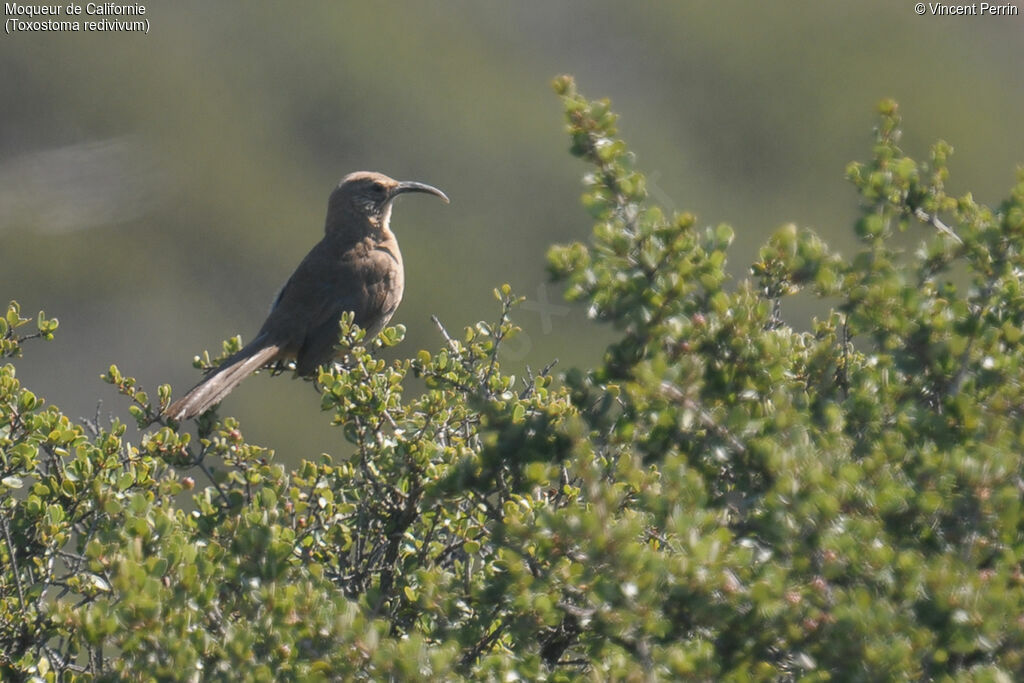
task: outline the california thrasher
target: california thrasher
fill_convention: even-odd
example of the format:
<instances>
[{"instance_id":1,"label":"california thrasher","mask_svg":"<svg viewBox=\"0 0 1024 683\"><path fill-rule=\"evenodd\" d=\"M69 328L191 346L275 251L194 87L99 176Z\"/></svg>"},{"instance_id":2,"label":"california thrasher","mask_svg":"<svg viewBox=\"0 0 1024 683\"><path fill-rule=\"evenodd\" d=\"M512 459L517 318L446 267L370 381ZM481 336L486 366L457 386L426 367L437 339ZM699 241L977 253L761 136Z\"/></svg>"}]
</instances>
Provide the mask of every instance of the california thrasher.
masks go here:
<instances>
[{"instance_id":1,"label":"california thrasher","mask_svg":"<svg viewBox=\"0 0 1024 683\"><path fill-rule=\"evenodd\" d=\"M202 413L218 403L246 377L264 365L279 360L296 359L296 372L306 377L334 357L341 315L346 311L354 313L354 322L365 330L369 340L387 324L402 298L404 286L403 264L397 241L389 226L393 200L403 192L423 192L433 194L448 202L447 196L437 188L419 182L400 182L375 172L357 172L345 176L329 198L324 238L310 250L278 294L264 323L254 339L242 349L229 357L183 397L166 409L166 416L176 420L188 419Z\"/></svg>"}]
</instances>

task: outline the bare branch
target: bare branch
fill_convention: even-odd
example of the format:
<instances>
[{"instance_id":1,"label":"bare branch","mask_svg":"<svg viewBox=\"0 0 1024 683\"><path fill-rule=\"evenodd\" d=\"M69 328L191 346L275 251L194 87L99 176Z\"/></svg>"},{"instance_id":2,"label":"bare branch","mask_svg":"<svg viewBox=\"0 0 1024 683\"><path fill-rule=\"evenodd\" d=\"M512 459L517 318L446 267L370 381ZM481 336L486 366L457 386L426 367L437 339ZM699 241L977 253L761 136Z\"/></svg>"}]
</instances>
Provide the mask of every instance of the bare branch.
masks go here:
<instances>
[{"instance_id":1,"label":"bare branch","mask_svg":"<svg viewBox=\"0 0 1024 683\"><path fill-rule=\"evenodd\" d=\"M914 215L923 222L929 224L958 243L962 245L963 241L953 230L946 225L935 215L929 214L919 207L914 209Z\"/></svg>"}]
</instances>

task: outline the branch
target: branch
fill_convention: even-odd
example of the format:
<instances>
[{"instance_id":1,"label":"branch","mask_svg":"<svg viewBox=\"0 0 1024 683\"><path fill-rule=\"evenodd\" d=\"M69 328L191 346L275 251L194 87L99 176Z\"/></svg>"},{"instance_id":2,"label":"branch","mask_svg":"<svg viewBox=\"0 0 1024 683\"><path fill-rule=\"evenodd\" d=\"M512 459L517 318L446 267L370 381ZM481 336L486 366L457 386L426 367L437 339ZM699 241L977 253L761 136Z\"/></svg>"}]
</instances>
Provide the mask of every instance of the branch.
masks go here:
<instances>
[{"instance_id":1,"label":"branch","mask_svg":"<svg viewBox=\"0 0 1024 683\"><path fill-rule=\"evenodd\" d=\"M8 523L6 517L0 517L0 526L2 526L4 537L9 549L10 557L21 609L24 611L27 609L19 570L16 558L16 550L11 537Z\"/></svg>"},{"instance_id":2,"label":"branch","mask_svg":"<svg viewBox=\"0 0 1024 683\"><path fill-rule=\"evenodd\" d=\"M431 319L437 327L451 350L461 361L461 354L459 350L457 342L451 337L446 329L437 316L432 314Z\"/></svg>"},{"instance_id":3,"label":"branch","mask_svg":"<svg viewBox=\"0 0 1024 683\"><path fill-rule=\"evenodd\" d=\"M681 390L673 384L664 380L661 384L661 391L664 396L675 402L696 413L700 421L704 426L723 439L738 453L742 455L746 453L746 449L743 443L724 427L717 423L713 416L706 410L690 398L685 396Z\"/></svg>"},{"instance_id":4,"label":"branch","mask_svg":"<svg viewBox=\"0 0 1024 683\"><path fill-rule=\"evenodd\" d=\"M914 215L923 222L931 225L942 233L948 236L958 243L962 245L963 241L951 228L946 225L935 215L929 214L919 207L914 209Z\"/></svg>"}]
</instances>

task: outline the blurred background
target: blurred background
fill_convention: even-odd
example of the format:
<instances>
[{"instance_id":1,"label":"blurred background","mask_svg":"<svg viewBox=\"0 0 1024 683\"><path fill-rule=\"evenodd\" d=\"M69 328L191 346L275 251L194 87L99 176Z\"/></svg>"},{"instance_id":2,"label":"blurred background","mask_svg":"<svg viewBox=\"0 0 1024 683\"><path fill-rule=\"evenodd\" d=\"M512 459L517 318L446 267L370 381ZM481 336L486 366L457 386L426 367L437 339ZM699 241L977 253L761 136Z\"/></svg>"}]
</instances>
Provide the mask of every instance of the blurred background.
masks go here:
<instances>
[{"instance_id":1,"label":"blurred background","mask_svg":"<svg viewBox=\"0 0 1024 683\"><path fill-rule=\"evenodd\" d=\"M544 253L549 245L588 237L591 223L578 201L583 164L569 156L560 103L549 87L553 76L570 72L588 98L611 97L621 130L648 176L653 201L671 210L692 210L703 224L731 223L738 236L728 264L735 278L745 277L759 246L776 227L789 221L817 230L842 254L852 252L856 198L843 173L848 161L869 158L877 101L896 97L904 115L903 149L921 159L937 137L954 145L950 189L995 205L1007 195L1024 155L1024 17L918 17L910 1L617 3L607 0L489 3L468 0L227 4L165 0L146 4L151 33L24 33L0 38L0 300L18 299L29 316L41 308L61 322L55 342L32 344L18 368L21 381L73 416L112 413L126 418L126 402L97 378L113 362L151 390L170 381L177 397L199 378L190 359L236 333L251 340L278 288L321 234L328 193L346 172L364 169L437 185L453 199L449 206L418 195L401 199L392 218L408 269L406 299L392 322L407 326L407 339L390 355L405 358L443 343L429 316L436 313L452 332L498 313L491 290L506 281L529 300L516 316L524 335L508 343L505 364L516 372L559 358L561 369L597 360L609 333L561 302L561 289L546 282ZM287 461L348 450L306 383L263 376L249 379L227 399L221 414L237 415L249 440L275 448Z\"/></svg>"}]
</instances>

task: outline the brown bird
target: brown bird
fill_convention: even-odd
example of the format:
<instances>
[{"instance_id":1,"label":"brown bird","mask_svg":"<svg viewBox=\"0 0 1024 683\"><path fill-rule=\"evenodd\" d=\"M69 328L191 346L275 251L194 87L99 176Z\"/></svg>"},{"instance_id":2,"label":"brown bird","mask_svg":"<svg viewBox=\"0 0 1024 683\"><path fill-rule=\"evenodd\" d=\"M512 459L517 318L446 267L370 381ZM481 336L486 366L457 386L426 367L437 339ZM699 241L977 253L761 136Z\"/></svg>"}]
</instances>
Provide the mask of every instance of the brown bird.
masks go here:
<instances>
[{"instance_id":1,"label":"brown bird","mask_svg":"<svg viewBox=\"0 0 1024 683\"><path fill-rule=\"evenodd\" d=\"M311 249L277 295L266 320L254 339L241 350L229 357L183 397L167 408L166 416L176 420L188 419L202 413L218 403L246 377L264 365L280 360L295 359L298 374L308 376L334 357L339 334L339 322L343 312L352 312L356 324L365 330L370 340L387 324L400 302L404 288L403 264L397 241L389 226L393 201L398 195L408 192L423 192L435 195L448 202L447 196L437 188L419 182L400 182L377 172L356 172L345 176L329 197L324 238Z\"/></svg>"}]
</instances>

